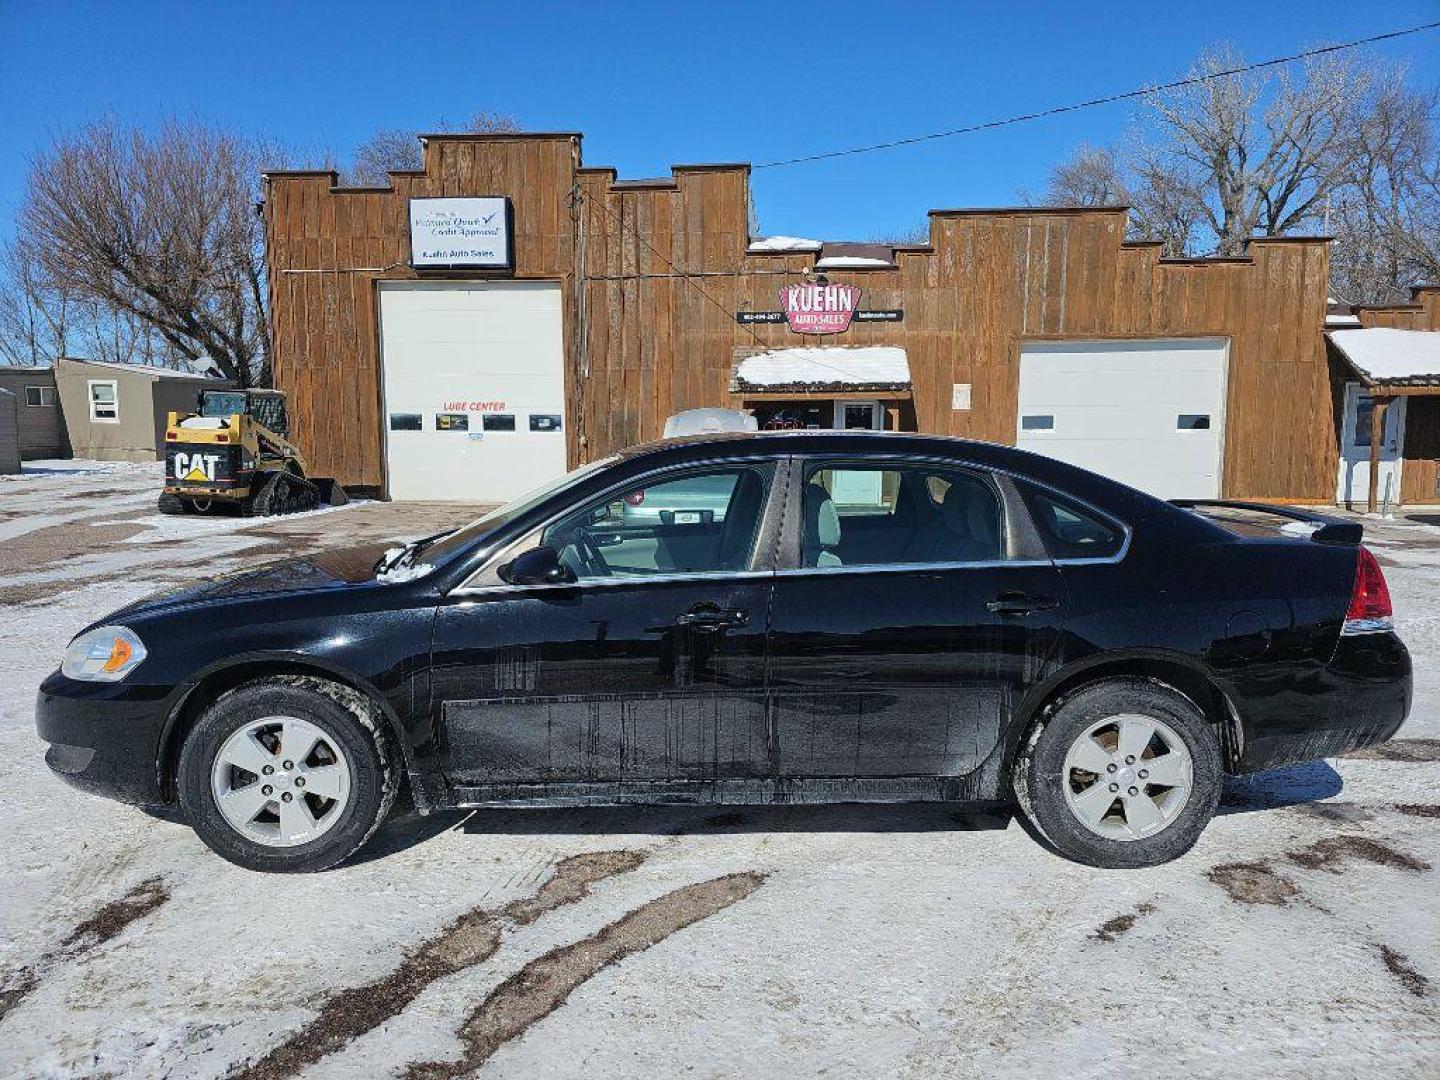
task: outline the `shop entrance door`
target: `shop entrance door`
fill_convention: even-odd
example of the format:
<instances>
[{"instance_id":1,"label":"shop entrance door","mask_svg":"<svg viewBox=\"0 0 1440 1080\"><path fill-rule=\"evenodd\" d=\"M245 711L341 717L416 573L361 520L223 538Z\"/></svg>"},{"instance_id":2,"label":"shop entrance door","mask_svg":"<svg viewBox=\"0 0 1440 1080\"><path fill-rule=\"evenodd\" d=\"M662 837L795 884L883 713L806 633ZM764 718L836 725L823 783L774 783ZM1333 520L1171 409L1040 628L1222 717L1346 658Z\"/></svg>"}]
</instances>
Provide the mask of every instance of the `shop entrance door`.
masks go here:
<instances>
[{"instance_id":1,"label":"shop entrance door","mask_svg":"<svg viewBox=\"0 0 1440 1080\"><path fill-rule=\"evenodd\" d=\"M839 430L883 430L883 411L878 401L836 401L835 406L835 414L834 427Z\"/></svg>"}]
</instances>

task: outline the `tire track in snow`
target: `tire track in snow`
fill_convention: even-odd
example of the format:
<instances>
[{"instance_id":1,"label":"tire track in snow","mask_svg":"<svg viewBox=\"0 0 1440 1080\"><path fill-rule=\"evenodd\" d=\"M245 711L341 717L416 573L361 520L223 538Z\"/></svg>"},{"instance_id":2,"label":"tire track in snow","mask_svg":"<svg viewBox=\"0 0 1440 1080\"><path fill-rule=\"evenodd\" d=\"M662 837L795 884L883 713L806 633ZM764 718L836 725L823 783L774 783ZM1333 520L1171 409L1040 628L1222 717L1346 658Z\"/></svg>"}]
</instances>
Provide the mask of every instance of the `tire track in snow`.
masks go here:
<instances>
[{"instance_id":1,"label":"tire track in snow","mask_svg":"<svg viewBox=\"0 0 1440 1080\"><path fill-rule=\"evenodd\" d=\"M565 1002L571 993L601 970L727 908L752 894L766 880L763 874L747 870L679 888L645 904L581 941L559 947L533 960L500 984L466 1020L458 1032L465 1054L457 1061L411 1063L403 1074L406 1080L450 1080L472 1074L502 1046L523 1034Z\"/></svg>"},{"instance_id":2,"label":"tire track in snow","mask_svg":"<svg viewBox=\"0 0 1440 1080\"><path fill-rule=\"evenodd\" d=\"M555 864L551 875L533 896L517 899L496 910L482 906L471 909L409 953L390 974L365 984L341 990L328 998L312 1020L255 1062L234 1066L227 1075L232 1080L286 1080L399 1014L433 983L489 959L500 947L503 926L527 926L546 913L584 899L596 882L637 869L647 856L640 851L616 850L575 855Z\"/></svg>"},{"instance_id":3,"label":"tire track in snow","mask_svg":"<svg viewBox=\"0 0 1440 1080\"><path fill-rule=\"evenodd\" d=\"M153 877L142 882L117 899L104 904L74 927L58 946L32 965L27 965L0 977L0 1021L37 988L46 972L57 965L80 960L95 949L117 936L131 924L154 911L170 898L169 891L160 877Z\"/></svg>"}]
</instances>

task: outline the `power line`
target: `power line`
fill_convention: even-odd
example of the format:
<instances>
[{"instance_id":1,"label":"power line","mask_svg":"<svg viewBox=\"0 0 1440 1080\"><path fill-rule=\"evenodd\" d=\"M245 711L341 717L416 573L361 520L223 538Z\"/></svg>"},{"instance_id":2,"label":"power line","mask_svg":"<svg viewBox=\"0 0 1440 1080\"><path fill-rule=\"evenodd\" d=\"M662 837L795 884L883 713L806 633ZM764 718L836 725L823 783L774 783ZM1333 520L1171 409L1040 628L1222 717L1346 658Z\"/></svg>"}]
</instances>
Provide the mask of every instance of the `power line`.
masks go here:
<instances>
[{"instance_id":1,"label":"power line","mask_svg":"<svg viewBox=\"0 0 1440 1080\"><path fill-rule=\"evenodd\" d=\"M684 280L711 304L723 312L729 320L734 318L734 314L694 280L696 275L682 270L677 266L644 237L637 228L632 226L627 229L625 222L611 210L602 199L595 204L617 224L623 233L627 231L679 277ZM757 347L764 348L764 344L751 326L745 327ZM573 191L573 195L581 202L589 202L588 198L577 186Z\"/></svg>"},{"instance_id":2,"label":"power line","mask_svg":"<svg viewBox=\"0 0 1440 1080\"><path fill-rule=\"evenodd\" d=\"M1024 114L937 132L872 144L755 164L752 169L776 168L880 151L1008 126L1150 95L1158 92L1184 88L1219 79L1400 38L1440 28L1440 21L1428 23L1343 43L1314 48L1290 55L1178 80Z\"/></svg>"},{"instance_id":3,"label":"power line","mask_svg":"<svg viewBox=\"0 0 1440 1080\"><path fill-rule=\"evenodd\" d=\"M644 246L657 258L673 271L674 275L699 292L704 299L724 313L728 321L735 318L734 313L717 300L695 280L697 274L682 270L646 239L633 225L629 226L607 206L603 199L594 203L619 227L622 235L627 232ZM751 325L743 326L758 349L770 351L771 347L767 346ZM817 366L847 377L850 373L811 356L810 361ZM577 186L572 191L572 198L581 203L590 202L589 198ZM587 279L585 280L624 280L616 277Z\"/></svg>"}]
</instances>

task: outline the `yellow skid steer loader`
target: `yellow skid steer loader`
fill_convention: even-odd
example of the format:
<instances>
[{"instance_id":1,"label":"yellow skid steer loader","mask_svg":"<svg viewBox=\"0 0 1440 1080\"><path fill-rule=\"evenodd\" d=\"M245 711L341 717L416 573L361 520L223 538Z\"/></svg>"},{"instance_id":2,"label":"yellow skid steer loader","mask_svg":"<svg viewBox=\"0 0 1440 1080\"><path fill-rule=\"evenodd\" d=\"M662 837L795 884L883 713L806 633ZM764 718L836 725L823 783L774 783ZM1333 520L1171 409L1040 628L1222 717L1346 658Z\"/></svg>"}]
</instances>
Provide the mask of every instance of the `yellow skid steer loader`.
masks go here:
<instances>
[{"instance_id":1,"label":"yellow skid steer loader","mask_svg":"<svg viewBox=\"0 0 1440 1080\"><path fill-rule=\"evenodd\" d=\"M322 504L341 505L348 501L344 488L334 481L307 477L304 459L290 439L285 395L277 390L206 390L199 393L195 413L169 412L166 433L166 476L157 509L166 514L207 513L224 506L236 506L243 516L265 516L311 510Z\"/></svg>"}]
</instances>

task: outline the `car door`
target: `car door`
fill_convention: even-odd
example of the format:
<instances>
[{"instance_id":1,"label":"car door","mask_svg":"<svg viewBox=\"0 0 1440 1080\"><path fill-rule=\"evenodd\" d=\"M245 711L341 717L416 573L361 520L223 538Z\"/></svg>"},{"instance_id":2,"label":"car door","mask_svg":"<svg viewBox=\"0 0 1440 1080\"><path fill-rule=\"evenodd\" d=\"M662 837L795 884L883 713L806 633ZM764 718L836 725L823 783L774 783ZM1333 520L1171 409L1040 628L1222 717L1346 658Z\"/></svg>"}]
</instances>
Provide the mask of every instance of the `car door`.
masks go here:
<instances>
[{"instance_id":1,"label":"car door","mask_svg":"<svg viewBox=\"0 0 1440 1080\"><path fill-rule=\"evenodd\" d=\"M1005 480L955 462L900 459L816 458L797 462L792 472L791 521L775 580L770 659L778 772L785 778L851 777L876 778L963 776L972 772L991 754L1020 697L1044 672L1064 620L1064 583Z\"/></svg>"},{"instance_id":2,"label":"car door","mask_svg":"<svg viewBox=\"0 0 1440 1080\"><path fill-rule=\"evenodd\" d=\"M767 459L666 471L623 483L552 518L496 561L498 565L522 549L549 545L575 576L571 583L508 586L491 572L446 598L438 611L434 635L434 694L447 772L453 783L474 788L468 798L593 795L596 799L655 796L657 787L694 796L715 779L771 776L764 693L767 620L780 504L771 505L778 463Z\"/></svg>"}]
</instances>

